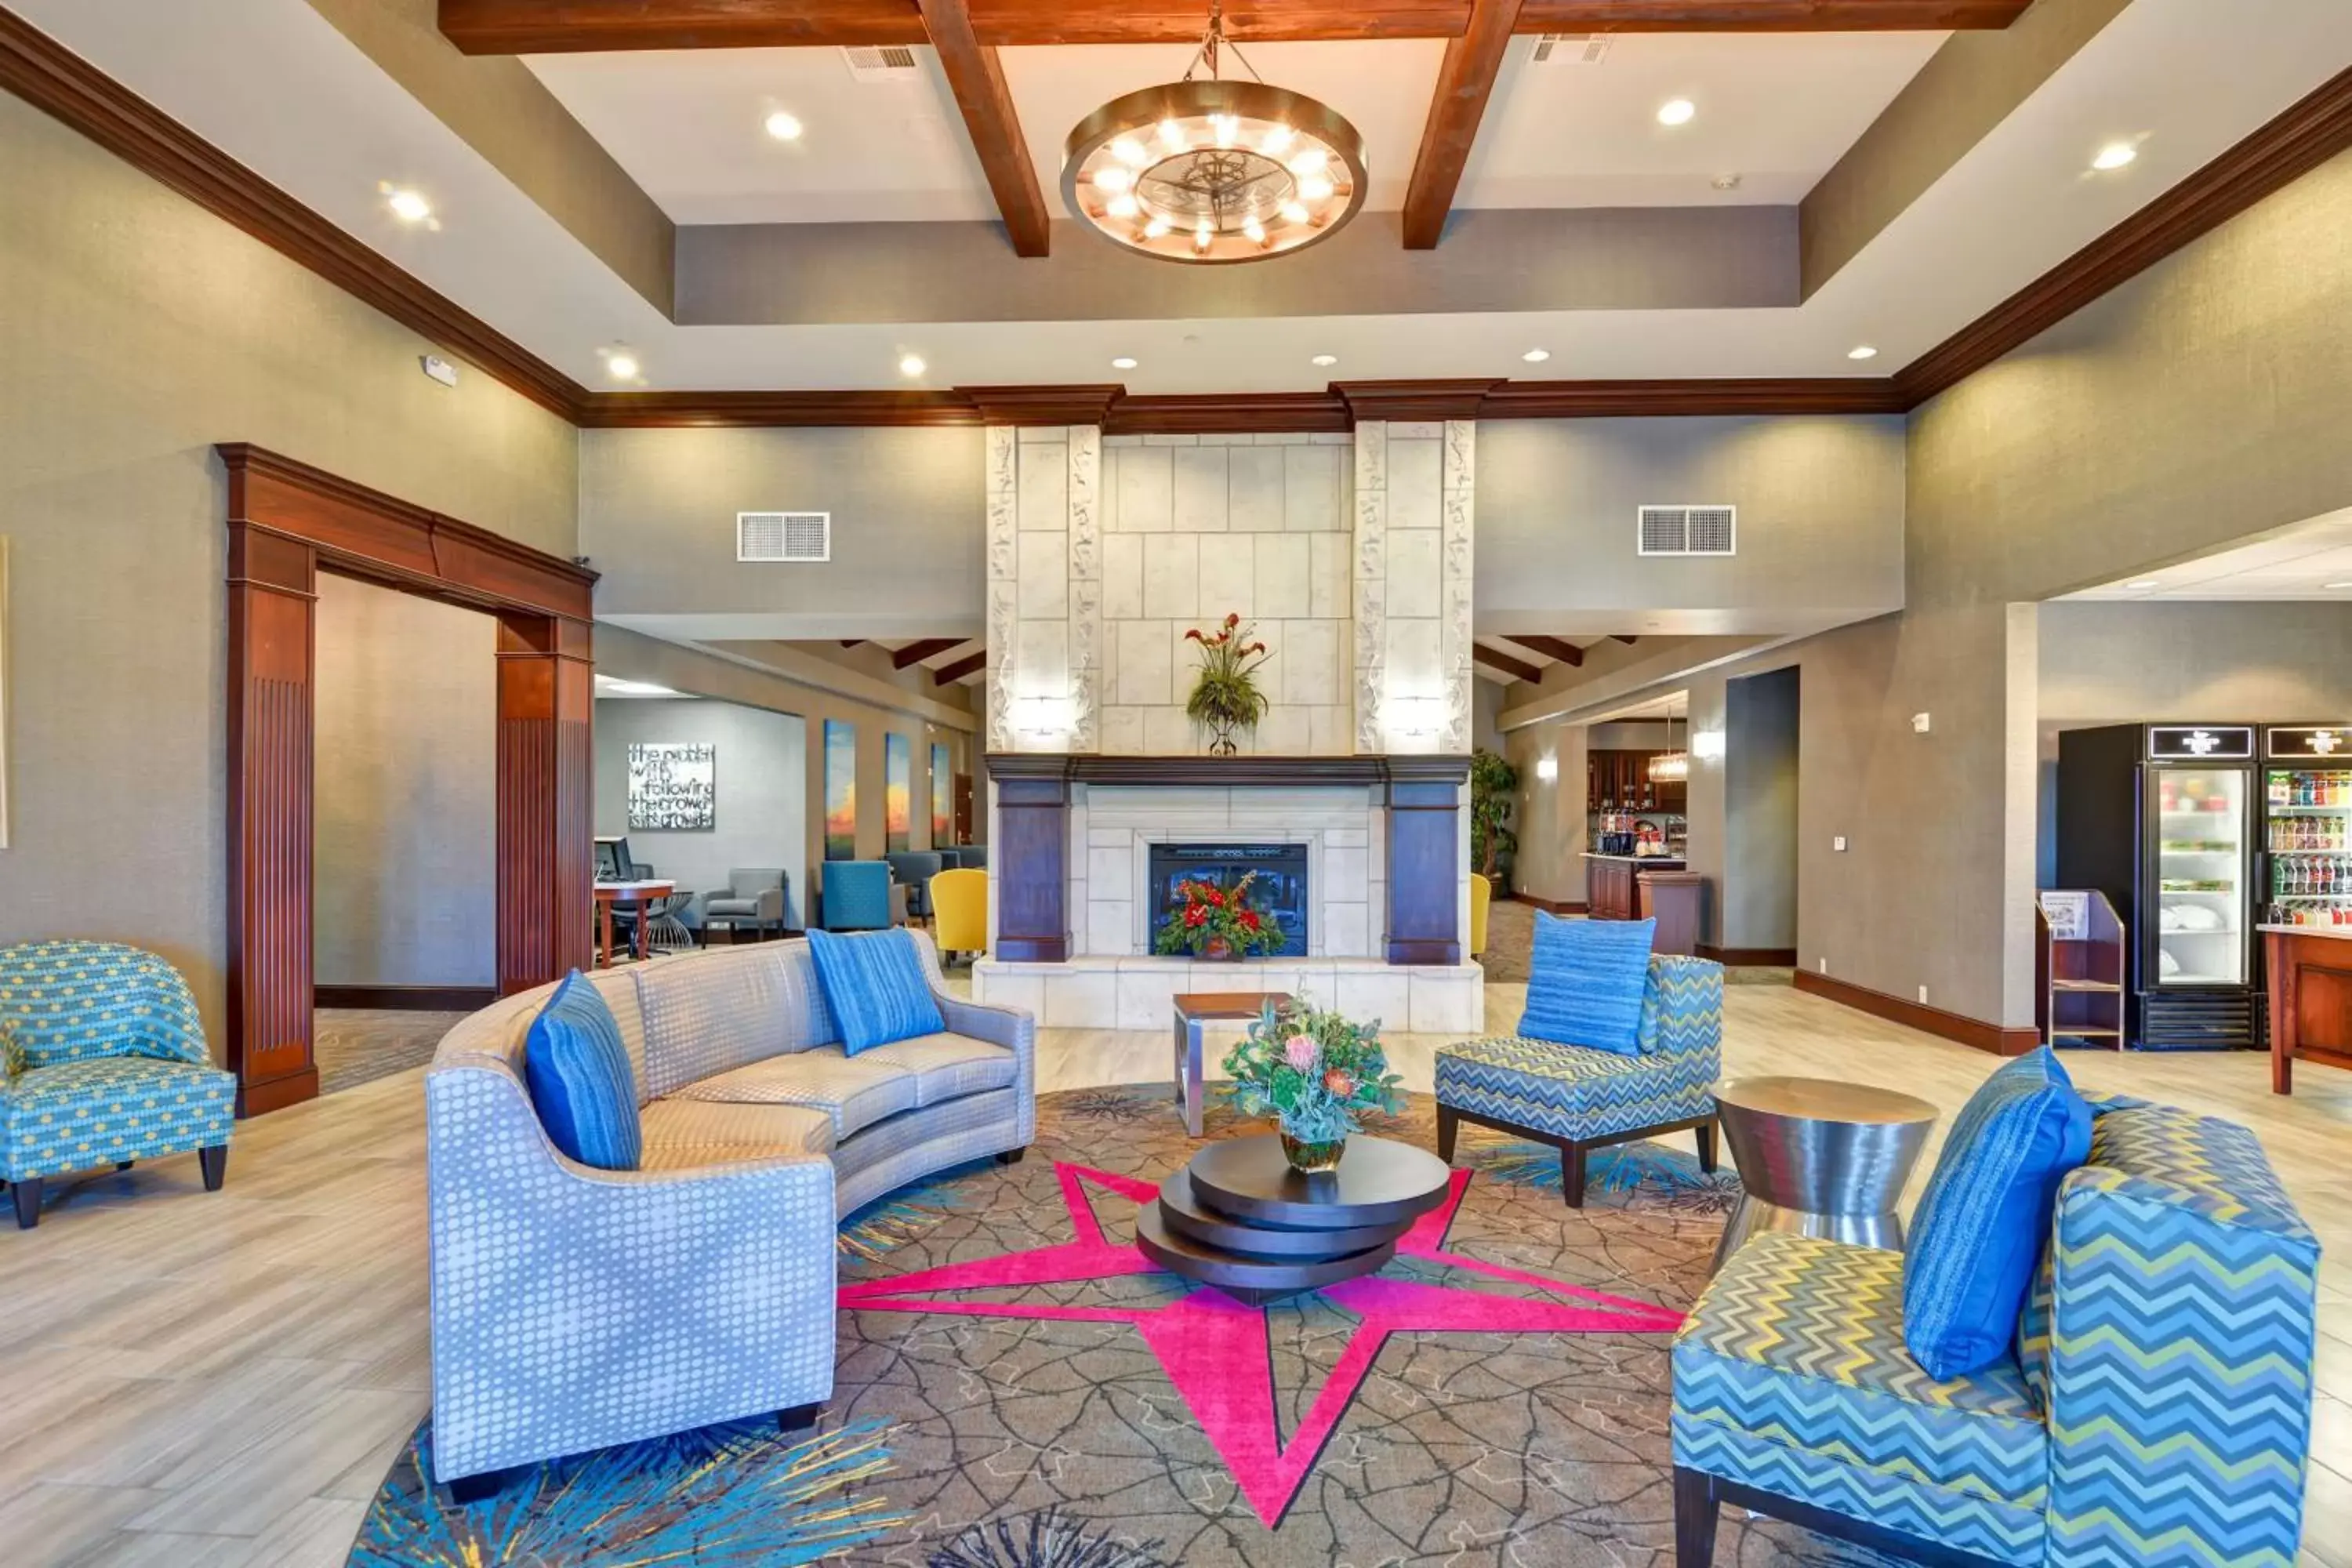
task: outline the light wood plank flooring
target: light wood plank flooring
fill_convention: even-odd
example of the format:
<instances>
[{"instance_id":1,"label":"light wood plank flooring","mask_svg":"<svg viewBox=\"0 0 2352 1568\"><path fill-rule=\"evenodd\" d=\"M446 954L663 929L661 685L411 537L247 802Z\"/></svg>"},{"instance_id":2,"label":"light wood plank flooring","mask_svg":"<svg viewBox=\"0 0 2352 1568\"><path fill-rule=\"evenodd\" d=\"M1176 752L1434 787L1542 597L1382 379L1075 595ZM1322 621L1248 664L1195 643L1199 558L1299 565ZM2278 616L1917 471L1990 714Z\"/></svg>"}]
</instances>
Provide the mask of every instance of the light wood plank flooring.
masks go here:
<instances>
[{"instance_id":1,"label":"light wood plank flooring","mask_svg":"<svg viewBox=\"0 0 2352 1568\"><path fill-rule=\"evenodd\" d=\"M192 1155L79 1183L36 1229L0 1241L0 1562L20 1568L52 1565L338 1566L381 1478L428 1405L421 1075L412 1070L241 1126L224 1193L204 1194ZM2073 1056L2068 1064L2087 1089L2136 1092L2252 1125L2326 1246L2305 1562L2352 1568L2352 1073L2308 1068L2294 1100L2269 1095L2265 1062L2252 1056ZM1832 1075L1902 1089L1954 1110L1992 1065L1988 1058L1781 987L1747 984L1727 991L1728 1071ZM1163 1079L1170 1047L1164 1035L1048 1031L1041 1044L1041 1089ZM1438 1038L1397 1036L1391 1045L1410 1089L1426 1090ZM1493 985L1490 1017L1516 1018L1521 988Z\"/></svg>"}]
</instances>

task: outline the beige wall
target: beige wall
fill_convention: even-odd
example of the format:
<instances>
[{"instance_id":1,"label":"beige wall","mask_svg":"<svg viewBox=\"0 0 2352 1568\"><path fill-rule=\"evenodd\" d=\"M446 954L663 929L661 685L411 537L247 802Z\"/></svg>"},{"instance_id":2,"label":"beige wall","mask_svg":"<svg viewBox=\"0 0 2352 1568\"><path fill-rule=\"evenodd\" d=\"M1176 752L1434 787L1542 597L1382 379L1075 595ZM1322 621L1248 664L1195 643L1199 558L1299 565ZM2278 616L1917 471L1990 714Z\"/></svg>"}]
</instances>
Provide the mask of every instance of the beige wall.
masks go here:
<instances>
[{"instance_id":1,"label":"beige wall","mask_svg":"<svg viewBox=\"0 0 2352 1568\"><path fill-rule=\"evenodd\" d=\"M0 529L11 536L10 845L0 852L0 941L72 935L129 941L161 951L191 976L216 1052L223 1048L225 874L225 487L211 443L248 440L565 556L574 552L575 436L568 425L476 373L444 389L416 367L428 344L8 96L0 98Z\"/></svg>"},{"instance_id":2,"label":"beige wall","mask_svg":"<svg viewBox=\"0 0 2352 1568\"><path fill-rule=\"evenodd\" d=\"M316 728L315 731L314 972L320 985L490 986L496 984L496 621L488 615L321 574L315 628Z\"/></svg>"}]
</instances>

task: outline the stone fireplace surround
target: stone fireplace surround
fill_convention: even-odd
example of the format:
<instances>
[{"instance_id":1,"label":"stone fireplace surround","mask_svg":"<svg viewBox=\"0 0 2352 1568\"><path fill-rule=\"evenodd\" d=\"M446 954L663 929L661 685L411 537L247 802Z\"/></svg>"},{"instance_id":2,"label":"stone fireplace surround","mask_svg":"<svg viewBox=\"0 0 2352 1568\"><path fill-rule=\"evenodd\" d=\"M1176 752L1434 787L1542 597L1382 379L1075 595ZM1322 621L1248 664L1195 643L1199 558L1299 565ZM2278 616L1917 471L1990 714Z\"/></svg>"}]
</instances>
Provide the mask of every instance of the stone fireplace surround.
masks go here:
<instances>
[{"instance_id":1,"label":"stone fireplace surround","mask_svg":"<svg viewBox=\"0 0 2352 1568\"><path fill-rule=\"evenodd\" d=\"M1467 957L1466 759L1437 757L1152 757L998 753L988 758L994 815L990 953L974 967L977 998L1031 1008L1045 1027L1170 1030L1173 994L1204 990L1287 990L1394 1030L1470 1035L1483 1026L1483 970ZM1152 956L1146 881L1153 842L1282 842L1306 845L1309 869L1308 954L1231 963Z\"/></svg>"}]
</instances>

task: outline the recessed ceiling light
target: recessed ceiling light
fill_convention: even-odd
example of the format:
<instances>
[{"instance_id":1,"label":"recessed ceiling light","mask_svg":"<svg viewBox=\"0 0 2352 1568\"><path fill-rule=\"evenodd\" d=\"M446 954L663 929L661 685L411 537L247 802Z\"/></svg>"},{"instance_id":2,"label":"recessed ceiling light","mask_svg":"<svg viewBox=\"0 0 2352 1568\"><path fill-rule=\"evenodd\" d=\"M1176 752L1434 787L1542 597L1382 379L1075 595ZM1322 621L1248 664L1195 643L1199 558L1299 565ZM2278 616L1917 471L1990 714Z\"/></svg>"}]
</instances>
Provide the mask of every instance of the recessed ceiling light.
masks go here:
<instances>
[{"instance_id":1,"label":"recessed ceiling light","mask_svg":"<svg viewBox=\"0 0 2352 1568\"><path fill-rule=\"evenodd\" d=\"M2127 582L2125 585L2127 589L2143 590L2160 586L2159 581L2155 579L2140 579Z\"/></svg>"},{"instance_id":2,"label":"recessed ceiling light","mask_svg":"<svg viewBox=\"0 0 2352 1568\"><path fill-rule=\"evenodd\" d=\"M1736 172L1715 176L1711 182L1712 187L1717 191L1726 192L1736 190L1741 185L1743 176Z\"/></svg>"},{"instance_id":3,"label":"recessed ceiling light","mask_svg":"<svg viewBox=\"0 0 2352 1568\"><path fill-rule=\"evenodd\" d=\"M920 356L908 353L898 361L898 369L902 374L910 377L919 377L924 374L927 369L926 362Z\"/></svg>"},{"instance_id":4,"label":"recessed ceiling light","mask_svg":"<svg viewBox=\"0 0 2352 1568\"><path fill-rule=\"evenodd\" d=\"M1860 344L1849 351L1847 357L1854 361L1865 361L1876 357L1879 351L1874 346L1867 344Z\"/></svg>"},{"instance_id":5,"label":"recessed ceiling light","mask_svg":"<svg viewBox=\"0 0 2352 1568\"><path fill-rule=\"evenodd\" d=\"M381 186L386 195L387 205L395 216L407 223L422 223L432 216L432 208L428 201L418 192L411 188Z\"/></svg>"},{"instance_id":6,"label":"recessed ceiling light","mask_svg":"<svg viewBox=\"0 0 2352 1568\"><path fill-rule=\"evenodd\" d=\"M1121 370L1131 370L1137 367L1138 362L1135 358L1129 356L1118 356L1110 362L1113 367Z\"/></svg>"},{"instance_id":7,"label":"recessed ceiling light","mask_svg":"<svg viewBox=\"0 0 2352 1568\"><path fill-rule=\"evenodd\" d=\"M619 696L648 697L677 696L676 689L655 683L611 677L598 674L593 684L601 690Z\"/></svg>"},{"instance_id":8,"label":"recessed ceiling light","mask_svg":"<svg viewBox=\"0 0 2352 1568\"><path fill-rule=\"evenodd\" d=\"M2329 582L2323 584L2326 589L2335 590L2352 589L2352 580Z\"/></svg>"},{"instance_id":9,"label":"recessed ceiling light","mask_svg":"<svg viewBox=\"0 0 2352 1568\"><path fill-rule=\"evenodd\" d=\"M2135 161L2137 155L2137 149L2131 142L2111 142L2100 149L2092 161L2092 168L2098 171L2111 171L2122 168Z\"/></svg>"},{"instance_id":10,"label":"recessed ceiling light","mask_svg":"<svg viewBox=\"0 0 2352 1568\"><path fill-rule=\"evenodd\" d=\"M1538 363L1549 360L1550 354L1549 350L1538 347L1530 349L1520 356L1525 363Z\"/></svg>"},{"instance_id":11,"label":"recessed ceiling light","mask_svg":"<svg viewBox=\"0 0 2352 1568\"><path fill-rule=\"evenodd\" d=\"M1696 116L1696 105L1690 100L1684 98L1667 101L1658 109L1656 117L1659 123L1668 126L1679 126L1689 122Z\"/></svg>"},{"instance_id":12,"label":"recessed ceiling light","mask_svg":"<svg viewBox=\"0 0 2352 1568\"><path fill-rule=\"evenodd\" d=\"M776 140L789 142L798 140L803 132L803 123L796 117L787 111L778 110L770 114L763 122L767 133Z\"/></svg>"},{"instance_id":13,"label":"recessed ceiling light","mask_svg":"<svg viewBox=\"0 0 2352 1568\"><path fill-rule=\"evenodd\" d=\"M614 380L625 382L636 380L640 376L641 365L635 354L625 347L615 347L611 349L598 351L604 356L608 374Z\"/></svg>"},{"instance_id":14,"label":"recessed ceiling light","mask_svg":"<svg viewBox=\"0 0 2352 1568\"><path fill-rule=\"evenodd\" d=\"M1321 353L1312 356L1310 363L1314 365L1319 367L1328 367L1338 363L1338 356L1328 353Z\"/></svg>"}]
</instances>

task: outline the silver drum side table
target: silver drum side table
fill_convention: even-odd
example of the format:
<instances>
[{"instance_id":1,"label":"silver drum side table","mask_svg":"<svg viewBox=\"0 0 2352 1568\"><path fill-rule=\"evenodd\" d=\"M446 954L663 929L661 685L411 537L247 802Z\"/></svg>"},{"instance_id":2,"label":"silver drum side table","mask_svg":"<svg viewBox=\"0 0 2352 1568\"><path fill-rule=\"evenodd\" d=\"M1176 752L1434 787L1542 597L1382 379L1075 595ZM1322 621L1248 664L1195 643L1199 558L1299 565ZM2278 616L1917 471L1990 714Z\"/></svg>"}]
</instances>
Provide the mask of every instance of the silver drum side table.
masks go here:
<instances>
[{"instance_id":1,"label":"silver drum side table","mask_svg":"<svg viewBox=\"0 0 2352 1568\"><path fill-rule=\"evenodd\" d=\"M1905 1237L1895 1206L1937 1116L1935 1107L1912 1096L1855 1084L1791 1076L1727 1079L1714 1088L1720 1123L1745 1194L1727 1226L1712 1267L1718 1268L1748 1237L1764 1231L1786 1231L1900 1252Z\"/></svg>"}]
</instances>

